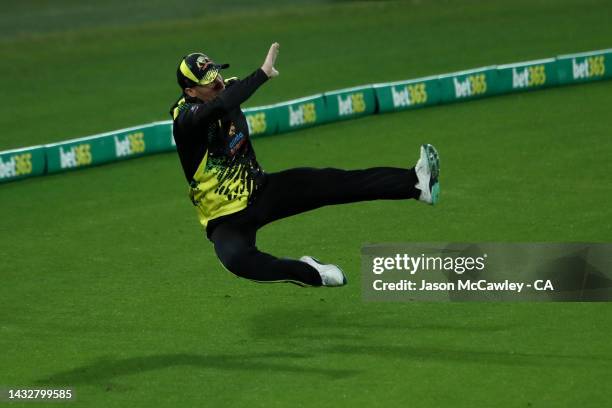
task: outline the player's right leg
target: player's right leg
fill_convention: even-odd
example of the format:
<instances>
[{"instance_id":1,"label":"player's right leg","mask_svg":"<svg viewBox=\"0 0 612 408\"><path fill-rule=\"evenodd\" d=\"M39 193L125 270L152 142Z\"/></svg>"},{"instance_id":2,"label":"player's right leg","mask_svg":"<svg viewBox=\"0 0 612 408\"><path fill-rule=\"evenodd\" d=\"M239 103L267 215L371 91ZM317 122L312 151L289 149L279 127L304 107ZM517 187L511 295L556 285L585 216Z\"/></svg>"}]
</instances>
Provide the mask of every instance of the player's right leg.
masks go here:
<instances>
[{"instance_id":1,"label":"player's right leg","mask_svg":"<svg viewBox=\"0 0 612 408\"><path fill-rule=\"evenodd\" d=\"M371 200L387 200L416 199L435 205L439 196L439 160L436 150L430 145L422 145L421 150L421 157L414 168L377 167L360 170L347 170L332 168L296 168L269 174L266 186L254 204L256 210L258 228L276 220L325 206Z\"/></svg>"},{"instance_id":2,"label":"player's right leg","mask_svg":"<svg viewBox=\"0 0 612 408\"><path fill-rule=\"evenodd\" d=\"M300 260L278 258L266 253L259 251L255 245L255 229L240 223L225 222L217 226L209 237L214 244L216 253L223 266L231 272L240 277L262 283L270 283L285 282L292 283L302 286L341 286L346 284L346 279L342 271L334 265L325 265L318 262L312 262L310 257L305 257Z\"/></svg>"}]
</instances>

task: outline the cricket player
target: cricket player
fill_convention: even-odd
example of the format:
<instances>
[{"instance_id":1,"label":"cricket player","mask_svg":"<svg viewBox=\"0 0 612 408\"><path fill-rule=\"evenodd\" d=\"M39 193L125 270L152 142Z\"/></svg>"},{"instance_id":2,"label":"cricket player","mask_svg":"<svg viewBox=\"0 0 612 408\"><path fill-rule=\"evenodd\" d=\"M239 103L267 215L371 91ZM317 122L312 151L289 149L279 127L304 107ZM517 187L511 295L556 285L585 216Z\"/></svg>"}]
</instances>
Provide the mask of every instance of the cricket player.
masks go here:
<instances>
[{"instance_id":1,"label":"cricket player","mask_svg":"<svg viewBox=\"0 0 612 408\"><path fill-rule=\"evenodd\" d=\"M280 258L259 250L256 245L256 232L262 227L274 221L324 206L361 201L385 199L389 200L416 199L432 205L439 201L439 160L437 152L433 146L426 144L421 147L419 160L414 168L398 168L382 167L359 170L295 168L267 174L258 163L250 140L247 122L240 106L265 82L280 75L275 65L280 44L273 42L261 67L243 79L224 79L220 73L229 64L218 64L203 53L192 53L182 59L177 70L177 81L183 92L181 98L172 106L173 134L182 167L187 181L191 200L222 265L237 276L260 282L289 282L304 286L342 286L348 282L339 266L323 263L312 257L304 256L300 260Z\"/></svg>"}]
</instances>

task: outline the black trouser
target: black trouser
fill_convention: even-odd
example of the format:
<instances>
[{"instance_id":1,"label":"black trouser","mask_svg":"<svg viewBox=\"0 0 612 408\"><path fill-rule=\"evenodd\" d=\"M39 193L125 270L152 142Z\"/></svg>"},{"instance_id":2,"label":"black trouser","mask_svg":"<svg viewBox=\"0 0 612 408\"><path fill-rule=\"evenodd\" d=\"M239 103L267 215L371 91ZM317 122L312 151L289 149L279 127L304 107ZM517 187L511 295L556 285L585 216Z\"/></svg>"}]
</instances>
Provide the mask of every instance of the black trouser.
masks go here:
<instances>
[{"instance_id":1,"label":"black trouser","mask_svg":"<svg viewBox=\"0 0 612 408\"><path fill-rule=\"evenodd\" d=\"M420 193L415 187L418 181L414 169L405 169L381 167L362 170L354 170L299 168L291 169L267 175L267 181L253 202L242 211L210 221L207 229L208 235L222 264L231 272L241 277L262 282L284 281L315 286L321 286L321 279L319 273L306 263L296 260L278 258L258 250L256 246L256 233L259 228L273 221L328 205L383 199L395 200L400 199L418 198Z\"/></svg>"}]
</instances>

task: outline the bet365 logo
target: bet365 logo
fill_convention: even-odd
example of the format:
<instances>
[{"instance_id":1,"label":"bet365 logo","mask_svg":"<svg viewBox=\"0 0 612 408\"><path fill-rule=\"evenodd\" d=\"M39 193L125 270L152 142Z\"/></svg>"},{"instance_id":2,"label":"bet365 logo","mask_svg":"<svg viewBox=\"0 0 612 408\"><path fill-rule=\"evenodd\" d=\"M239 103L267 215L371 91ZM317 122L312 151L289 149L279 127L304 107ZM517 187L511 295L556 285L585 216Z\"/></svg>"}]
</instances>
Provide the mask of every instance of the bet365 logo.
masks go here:
<instances>
[{"instance_id":1,"label":"bet365 logo","mask_svg":"<svg viewBox=\"0 0 612 408\"><path fill-rule=\"evenodd\" d=\"M512 85L513 89L527 88L532 87L544 85L546 82L546 74L544 65L536 65L532 66L516 69L518 68L512 68Z\"/></svg>"},{"instance_id":2,"label":"bet365 logo","mask_svg":"<svg viewBox=\"0 0 612 408\"><path fill-rule=\"evenodd\" d=\"M62 169L67 168L72 168L91 164L92 162L91 145L86 143L72 146L66 150L61 146L59 147L60 161L60 166Z\"/></svg>"},{"instance_id":3,"label":"bet365 logo","mask_svg":"<svg viewBox=\"0 0 612 408\"><path fill-rule=\"evenodd\" d=\"M115 136L114 137L116 156L119 157L129 156L134 154L143 153L146 147L143 132L138 132L131 134L129 134L122 138Z\"/></svg>"},{"instance_id":4,"label":"bet365 logo","mask_svg":"<svg viewBox=\"0 0 612 408\"><path fill-rule=\"evenodd\" d=\"M22 176L26 175L31 174L33 168L32 163L32 153L24 153L11 156L6 162L0 156L0 179Z\"/></svg>"},{"instance_id":5,"label":"bet365 logo","mask_svg":"<svg viewBox=\"0 0 612 408\"><path fill-rule=\"evenodd\" d=\"M317 118L316 111L315 103L311 102L308 103L300 104L295 110L290 104L289 109L289 124L291 127L296 126L315 123Z\"/></svg>"},{"instance_id":6,"label":"bet365 logo","mask_svg":"<svg viewBox=\"0 0 612 408\"><path fill-rule=\"evenodd\" d=\"M266 116L265 112L260 112L256 113L247 115L247 122L250 134L253 135L261 134L265 132L267 128L267 123Z\"/></svg>"},{"instance_id":7,"label":"bet365 logo","mask_svg":"<svg viewBox=\"0 0 612 408\"><path fill-rule=\"evenodd\" d=\"M366 108L365 98L363 93L359 92L359 93L348 94L344 99L341 95L337 95L338 108L339 112L339 116L343 116L365 112Z\"/></svg>"},{"instance_id":8,"label":"bet365 logo","mask_svg":"<svg viewBox=\"0 0 612 408\"><path fill-rule=\"evenodd\" d=\"M589 57L585 57L583 61L579 62L576 58L572 58L572 63L573 79L587 79L595 77L599 77L604 76L606 67L605 68L605 63L604 56L593 56Z\"/></svg>"},{"instance_id":9,"label":"bet365 logo","mask_svg":"<svg viewBox=\"0 0 612 408\"><path fill-rule=\"evenodd\" d=\"M393 103L394 107L404 107L422 104L426 103L428 98L427 91L425 83L418 83L416 84L411 84L397 88L393 85L391 88Z\"/></svg>"},{"instance_id":10,"label":"bet365 logo","mask_svg":"<svg viewBox=\"0 0 612 408\"><path fill-rule=\"evenodd\" d=\"M460 81L457 77L453 77L453 81L455 90L455 94L456 98L462 98L476 96L486 93L487 89L486 74L479 74L469 75Z\"/></svg>"}]
</instances>

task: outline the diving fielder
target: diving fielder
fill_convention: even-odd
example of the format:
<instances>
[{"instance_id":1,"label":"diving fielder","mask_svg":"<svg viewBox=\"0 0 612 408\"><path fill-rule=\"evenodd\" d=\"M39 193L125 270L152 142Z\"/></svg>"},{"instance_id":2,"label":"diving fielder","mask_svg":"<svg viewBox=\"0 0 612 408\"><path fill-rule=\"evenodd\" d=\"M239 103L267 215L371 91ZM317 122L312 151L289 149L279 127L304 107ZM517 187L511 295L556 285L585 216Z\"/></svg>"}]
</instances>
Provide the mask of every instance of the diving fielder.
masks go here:
<instances>
[{"instance_id":1,"label":"diving fielder","mask_svg":"<svg viewBox=\"0 0 612 408\"><path fill-rule=\"evenodd\" d=\"M265 173L258 163L249 136L247 121L240 107L262 84L279 74L274 66L279 50L279 43L273 43L262 66L242 80L234 78L224 80L219 71L228 68L229 64L217 64L203 53L192 53L183 58L177 70L177 79L184 95L172 106L173 133L182 167L190 188L189 193L192 202L221 263L237 276L260 282L290 282L305 286L341 286L347 283L344 273L335 265L322 263L312 257L304 256L299 260L279 258L261 251L256 246L256 231L267 224L277 220L324 206L370 200L416 199L432 205L439 201L439 161L437 152L433 146L426 144L421 147L419 161L410 169L383 167L358 170L295 168L273 173Z\"/></svg>"}]
</instances>

